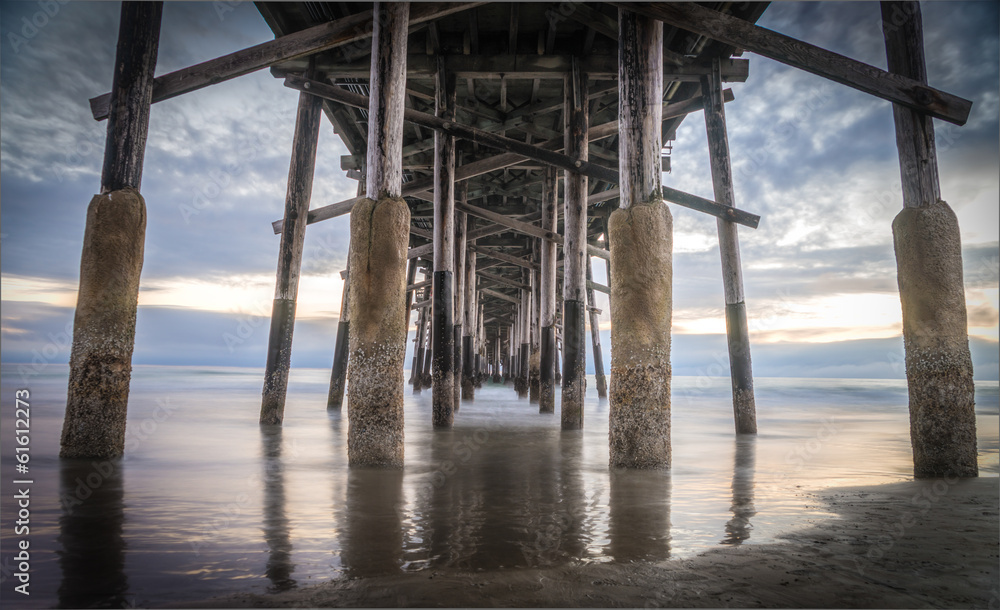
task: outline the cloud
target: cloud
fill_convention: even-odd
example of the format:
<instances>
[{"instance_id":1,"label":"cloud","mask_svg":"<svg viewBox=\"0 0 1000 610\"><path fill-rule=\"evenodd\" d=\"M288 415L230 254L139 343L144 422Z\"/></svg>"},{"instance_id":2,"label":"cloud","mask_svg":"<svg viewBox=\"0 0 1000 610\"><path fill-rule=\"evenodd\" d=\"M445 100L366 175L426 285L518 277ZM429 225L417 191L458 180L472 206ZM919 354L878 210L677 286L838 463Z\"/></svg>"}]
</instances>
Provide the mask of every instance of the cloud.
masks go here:
<instances>
[{"instance_id":1,"label":"cloud","mask_svg":"<svg viewBox=\"0 0 1000 610\"><path fill-rule=\"evenodd\" d=\"M880 340L899 331L891 220L902 207L891 104L850 88L749 53L752 74L746 84L732 83L737 99L726 106L738 206L762 215L758 230L739 229L747 305L754 332L758 374L865 374L862 344L845 344L844 353L814 344L855 334ZM239 326L241 315L268 316L279 241L269 224L282 216L298 95L263 71L153 105L142 186L148 209L137 356L143 362L183 362L185 358L220 364L262 366L267 322L231 352L221 337ZM99 187L106 124L92 120L87 99L110 90L119 5L99 2L70 2L26 43L14 49L10 38L37 9L37 3L0 3L3 52L0 56L0 194L2 198L3 358L30 358L73 320L69 301L75 297L87 202ZM923 3L929 83L975 102L966 127L935 121L942 193L960 218L970 323L975 333L996 334L998 273L1000 84L996 2ZM677 330L676 371L695 371L725 349L724 336L723 298L715 218L675 207L674 307ZM189 3L166 3L157 71L158 75L267 40L273 37L252 4ZM305 242L295 362L327 366L340 298L338 272L345 268L350 222L346 216L310 226ZM877 4L872 3L771 3L760 25L884 68L886 64ZM696 113L680 125L667 184L706 197L713 196L703 118ZM354 197L356 185L338 167L345 148L325 119L321 129L312 207ZM833 321L837 310L877 302L878 320L857 307L857 324ZM777 341L796 341L809 357L797 364L794 348ZM610 319L606 296L598 296L604 323ZM596 263L594 279L605 284L604 264Z\"/></svg>"}]
</instances>

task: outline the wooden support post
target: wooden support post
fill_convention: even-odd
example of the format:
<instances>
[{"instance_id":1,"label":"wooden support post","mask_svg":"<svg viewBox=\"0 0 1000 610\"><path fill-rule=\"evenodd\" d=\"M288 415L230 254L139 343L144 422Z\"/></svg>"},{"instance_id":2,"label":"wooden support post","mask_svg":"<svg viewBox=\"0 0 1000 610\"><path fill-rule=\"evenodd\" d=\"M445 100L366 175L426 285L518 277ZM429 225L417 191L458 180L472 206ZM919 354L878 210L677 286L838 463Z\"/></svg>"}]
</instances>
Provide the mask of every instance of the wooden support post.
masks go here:
<instances>
[{"instance_id":1,"label":"wooden support post","mask_svg":"<svg viewBox=\"0 0 1000 610\"><path fill-rule=\"evenodd\" d=\"M610 395L609 450L611 467L653 468L670 466L670 338L672 303L672 218L661 198L661 163L662 23L619 9L619 115L620 119L619 162L621 178L620 208L610 215L608 236L611 249L611 270L612 365Z\"/></svg>"},{"instance_id":2,"label":"wooden support post","mask_svg":"<svg viewBox=\"0 0 1000 610\"><path fill-rule=\"evenodd\" d=\"M348 268L344 284L341 309L339 318L337 335L336 337L327 407L328 410L338 410L342 408L344 395L346 387L349 350L350 320L349 301L349 279L350 271Z\"/></svg>"},{"instance_id":3,"label":"wooden support post","mask_svg":"<svg viewBox=\"0 0 1000 610\"><path fill-rule=\"evenodd\" d=\"M87 210L78 297L75 315L67 400L60 455L65 458L116 458L124 454L125 431L140 275L143 262L146 206L139 192L147 133L163 2L123 2L116 54L111 105L100 194L93 197Z\"/></svg>"},{"instance_id":4,"label":"wooden support post","mask_svg":"<svg viewBox=\"0 0 1000 610\"><path fill-rule=\"evenodd\" d=\"M463 212L456 210L455 215L454 266L454 291L455 295L454 310L454 336L453 389L454 395L453 404L455 412L460 409L463 365L463 342L464 318L466 293L465 288L466 275L465 263L466 255L467 215ZM456 187L456 200L464 199L467 183L463 182Z\"/></svg>"},{"instance_id":5,"label":"wooden support post","mask_svg":"<svg viewBox=\"0 0 1000 610\"><path fill-rule=\"evenodd\" d=\"M724 288L727 335L733 397L735 426L737 434L755 434L757 430L749 335L741 266L737 225L720 218L717 222ZM720 60L714 58L712 75L703 76L701 85L705 120L715 198L718 202L735 208L735 198L722 90Z\"/></svg>"},{"instance_id":6,"label":"wooden support post","mask_svg":"<svg viewBox=\"0 0 1000 610\"><path fill-rule=\"evenodd\" d=\"M413 393L418 395L421 391L423 386L423 366L425 350L425 339L427 324L427 309L423 307L418 315L417 327L415 339L413 361L411 367L411 382L413 386ZM421 300L428 300L431 287L423 288Z\"/></svg>"},{"instance_id":7,"label":"wooden support post","mask_svg":"<svg viewBox=\"0 0 1000 610\"><path fill-rule=\"evenodd\" d=\"M462 337L463 347L462 380L462 398L469 401L474 400L474 379L475 375L474 366L474 330L476 306L477 258L476 253L469 250L466 257L464 289L465 293L463 317L464 336Z\"/></svg>"},{"instance_id":8,"label":"wooden support post","mask_svg":"<svg viewBox=\"0 0 1000 610\"><path fill-rule=\"evenodd\" d=\"M554 413L555 401L555 350L557 245L549 241L541 241L540 315L541 336L540 341L540 381L539 412L544 413ZM543 230L556 233L558 225L558 185L556 168L549 166L544 174L541 206L542 210L541 226Z\"/></svg>"},{"instance_id":9,"label":"wooden support post","mask_svg":"<svg viewBox=\"0 0 1000 610\"><path fill-rule=\"evenodd\" d=\"M956 215L940 195L933 125L930 116L895 103L893 110L902 183L904 208L892 222L902 314L914 469L915 477L978 477L977 442L973 367L969 347L960 232ZM889 72L926 84L921 11L918 2L882 2L881 9Z\"/></svg>"},{"instance_id":10,"label":"wooden support post","mask_svg":"<svg viewBox=\"0 0 1000 610\"><path fill-rule=\"evenodd\" d=\"M430 314L430 308L424 310L428 312L426 323L424 352L424 357L422 367L422 383L423 387L431 387L432 383L432 379L431 370L433 353L432 346L432 337L431 333L432 317Z\"/></svg>"},{"instance_id":11,"label":"wooden support post","mask_svg":"<svg viewBox=\"0 0 1000 610\"><path fill-rule=\"evenodd\" d=\"M599 320L595 302L595 295L591 257L588 255L586 259L587 295L587 307L589 315L595 369L596 385L599 398L607 398L607 382L604 371L603 356L601 349L600 338Z\"/></svg>"},{"instance_id":12,"label":"wooden support post","mask_svg":"<svg viewBox=\"0 0 1000 610\"><path fill-rule=\"evenodd\" d=\"M519 321L519 336L518 369L518 398L527 398L529 394L529 378L530 336L531 302L530 275L530 269L521 269L522 282L529 285L529 289L520 290Z\"/></svg>"},{"instance_id":13,"label":"wooden support post","mask_svg":"<svg viewBox=\"0 0 1000 610\"><path fill-rule=\"evenodd\" d=\"M356 204L351 212L350 279L350 306L352 326L350 336L348 461L350 465L402 468L403 464L403 372L407 331L405 321L406 263L410 224L409 208L400 195L402 178L401 147L402 142L409 4L376 2L374 6L370 86L371 92L368 114L367 198Z\"/></svg>"},{"instance_id":14,"label":"wooden support post","mask_svg":"<svg viewBox=\"0 0 1000 610\"><path fill-rule=\"evenodd\" d=\"M530 272L531 284L531 305L529 351L529 402L533 403L539 403L540 383L540 271L533 268ZM540 261L540 240L535 239L533 246L533 260Z\"/></svg>"},{"instance_id":15,"label":"wooden support post","mask_svg":"<svg viewBox=\"0 0 1000 610\"><path fill-rule=\"evenodd\" d=\"M278 425L282 423L289 371L298 284L300 274L307 216L311 195L322 108L321 100L303 93L299 99L287 188L283 229L279 249L276 286L273 304L260 415L261 425Z\"/></svg>"},{"instance_id":16,"label":"wooden support post","mask_svg":"<svg viewBox=\"0 0 1000 610\"><path fill-rule=\"evenodd\" d=\"M587 251L587 209L588 181L586 176L568 171L564 173L564 246L563 319L564 355L562 383L561 423L564 430L582 428L586 387L585 312L586 305L585 278ZM589 112L587 75L580 70L578 62L574 61L572 70L566 86L565 105L565 148L567 153L578 162L585 163L588 157L588 144Z\"/></svg>"},{"instance_id":17,"label":"wooden support post","mask_svg":"<svg viewBox=\"0 0 1000 610\"><path fill-rule=\"evenodd\" d=\"M434 216L433 233L434 255L433 327L432 332L433 346L432 374L433 378L433 404L432 417L434 427L451 427L454 419L454 377L455 361L454 331L455 197L455 137L436 131L434 137ZM436 115L445 120L454 120L456 98L455 77L444 72L444 58L439 56L436 80Z\"/></svg>"}]
</instances>

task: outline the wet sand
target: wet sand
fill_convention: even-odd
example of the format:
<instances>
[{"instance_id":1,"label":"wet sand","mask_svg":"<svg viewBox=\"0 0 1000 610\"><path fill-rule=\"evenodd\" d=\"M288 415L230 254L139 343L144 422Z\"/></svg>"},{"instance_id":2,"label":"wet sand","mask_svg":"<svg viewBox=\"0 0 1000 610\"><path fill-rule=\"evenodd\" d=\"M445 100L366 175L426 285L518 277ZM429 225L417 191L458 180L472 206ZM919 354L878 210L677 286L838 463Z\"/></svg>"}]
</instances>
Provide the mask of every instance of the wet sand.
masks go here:
<instances>
[{"instance_id":1,"label":"wet sand","mask_svg":"<svg viewBox=\"0 0 1000 610\"><path fill-rule=\"evenodd\" d=\"M839 516L781 536L778 544L721 546L691 558L647 563L589 563L549 568L497 570L474 572L444 569L397 573L379 577L345 578L271 595L236 594L189 604L184 607L756 607L873 607L892 608L951 607L1000 608L1000 478L983 478L967 480L923 480L864 487L826 489L811 495Z\"/></svg>"}]
</instances>

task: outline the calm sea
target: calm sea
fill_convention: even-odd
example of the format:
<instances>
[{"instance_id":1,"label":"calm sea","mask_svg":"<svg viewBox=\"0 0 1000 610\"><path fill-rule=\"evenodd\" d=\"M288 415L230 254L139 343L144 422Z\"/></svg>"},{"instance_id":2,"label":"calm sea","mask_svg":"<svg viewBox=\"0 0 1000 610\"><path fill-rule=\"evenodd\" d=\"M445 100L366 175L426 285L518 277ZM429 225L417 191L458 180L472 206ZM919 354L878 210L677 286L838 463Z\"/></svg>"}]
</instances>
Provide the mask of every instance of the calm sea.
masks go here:
<instances>
[{"instance_id":1,"label":"calm sea","mask_svg":"<svg viewBox=\"0 0 1000 610\"><path fill-rule=\"evenodd\" d=\"M347 415L325 411L328 370L292 370L283 428L261 429L257 423L263 372L257 369L139 366L133 372L126 459L113 462L59 462L57 456L66 396L67 367L51 365L38 370L2 365L2 599L17 606L122 607L170 604L243 591L278 591L335 578L450 567L475 571L590 562L653 560L688 557L717 545L773 543L781 534L832 517L810 492L830 487L907 480L911 472L906 386L903 380L805 379L757 379L758 437L735 438L728 378L674 378L672 416L673 468L668 472L611 472L607 465L608 402L598 399L591 377L583 432L561 433L558 415L542 415L509 387L486 384L473 403L462 402L453 431L431 430L431 391L414 396L407 385L405 472L347 468L346 456ZM976 383L980 466L984 476L997 476L1000 399L996 381ZM14 472L14 397L17 389L29 388L31 420L29 473ZM15 544L30 541L30 598L15 593ZM17 480L30 479L30 533L15 535Z\"/></svg>"}]
</instances>

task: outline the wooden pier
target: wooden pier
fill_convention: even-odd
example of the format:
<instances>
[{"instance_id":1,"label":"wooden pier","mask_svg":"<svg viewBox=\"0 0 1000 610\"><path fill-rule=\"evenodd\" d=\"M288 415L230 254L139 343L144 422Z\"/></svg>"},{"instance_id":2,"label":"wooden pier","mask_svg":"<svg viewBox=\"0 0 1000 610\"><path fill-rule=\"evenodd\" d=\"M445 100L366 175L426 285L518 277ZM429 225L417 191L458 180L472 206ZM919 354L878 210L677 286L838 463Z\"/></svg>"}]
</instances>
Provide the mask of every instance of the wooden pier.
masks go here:
<instances>
[{"instance_id":1,"label":"wooden pier","mask_svg":"<svg viewBox=\"0 0 1000 610\"><path fill-rule=\"evenodd\" d=\"M725 105L736 98L725 84L751 79L749 51L874 95L893 104L905 207L893 224L902 304L916 476L976 474L975 421L958 226L953 213L940 198L932 118L964 125L972 104L926 83L919 5L911 2L882 4L889 72L756 26L768 3L377 3L257 2L257 7L276 39L153 79L162 4L124 2L112 92L90 100L95 120L109 119L102 189L88 212L62 453L65 457L112 457L122 454L139 274L145 229L145 204L139 191L150 104L263 69L300 94L283 217L273 223L278 265L260 416L261 425L280 425L285 406L302 251L309 225L350 213L351 241L327 407L340 410L346 396L349 420L348 453L351 465L403 466L404 351L411 322L415 333L409 381L415 393L431 385L433 407L426 425L449 429L484 381L514 384L511 396L538 402L541 414L559 411L562 430L582 428L587 381L588 325L598 396L609 395L611 466L655 469L670 466L670 423L673 206L682 206L717 218L736 434L757 432L748 318L754 308L745 298L738 237L761 222L733 187L731 159L746 151L729 150ZM714 201L662 185L663 148L689 114L703 113L709 146ZM350 152L340 162L348 177L358 181L357 197L310 208L317 135L325 116ZM608 385L602 356L597 291L610 297L612 358ZM606 261L607 285L593 280L593 257ZM119 238L128 248L109 248Z\"/></svg>"}]
</instances>

